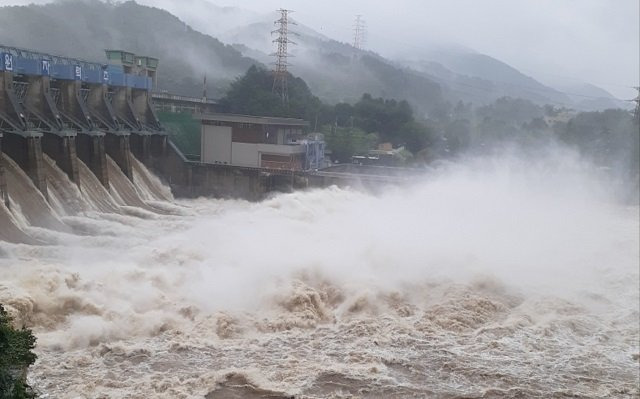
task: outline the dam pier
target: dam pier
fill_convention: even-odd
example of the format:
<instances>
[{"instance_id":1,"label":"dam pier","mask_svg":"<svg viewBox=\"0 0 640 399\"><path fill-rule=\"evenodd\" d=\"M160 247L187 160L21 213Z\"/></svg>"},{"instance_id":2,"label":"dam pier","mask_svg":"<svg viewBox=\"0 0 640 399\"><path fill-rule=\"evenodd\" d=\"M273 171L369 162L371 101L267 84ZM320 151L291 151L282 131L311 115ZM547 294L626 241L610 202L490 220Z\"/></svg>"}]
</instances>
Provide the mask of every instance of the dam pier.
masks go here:
<instances>
[{"instance_id":1,"label":"dam pier","mask_svg":"<svg viewBox=\"0 0 640 399\"><path fill-rule=\"evenodd\" d=\"M109 187L107 156L111 156L125 174L131 178L131 154L148 163L153 149L165 149L167 137L151 107L150 91L154 83L157 60L119 51L107 51L108 64L103 64L8 47L0 47L0 131L2 143L1 150L21 167L44 196L48 197L47 184L43 167L43 155L48 155L82 191L78 171L78 159L86 164L105 187ZM12 191L0 171L0 178L3 196Z\"/></svg>"}]
</instances>

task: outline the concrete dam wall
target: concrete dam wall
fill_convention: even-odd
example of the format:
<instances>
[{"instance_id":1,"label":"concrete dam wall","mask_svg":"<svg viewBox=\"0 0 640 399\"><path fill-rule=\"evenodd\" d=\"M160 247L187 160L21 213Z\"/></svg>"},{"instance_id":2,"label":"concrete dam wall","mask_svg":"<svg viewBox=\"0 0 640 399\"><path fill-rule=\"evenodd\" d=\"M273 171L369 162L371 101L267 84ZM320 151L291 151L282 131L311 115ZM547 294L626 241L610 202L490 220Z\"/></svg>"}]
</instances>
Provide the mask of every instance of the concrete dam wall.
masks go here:
<instances>
[{"instance_id":1,"label":"concrete dam wall","mask_svg":"<svg viewBox=\"0 0 640 399\"><path fill-rule=\"evenodd\" d=\"M161 165L167 153L167 137L154 113L151 102L151 90L157 64L147 57L129 65L112 63L105 65L4 46L0 46L0 207L0 241L48 243L48 239L40 229L81 232L83 227L74 224L72 217L80 213L94 212L131 213L130 206L142 211L161 211L148 204L150 200L172 200L171 194L147 168L152 165ZM187 173L174 171L172 175L179 176Z\"/></svg>"},{"instance_id":2,"label":"concrete dam wall","mask_svg":"<svg viewBox=\"0 0 640 399\"><path fill-rule=\"evenodd\" d=\"M108 193L121 172L133 185L136 162L140 162L163 178L178 196L201 196L238 197L257 199L274 186L273 182L277 177L264 176L259 170L211 165L189 162L169 140L154 111L152 92L158 61L150 57L140 57L124 51L107 50L107 64L90 62L0 45L0 164L0 198L7 208L19 205L8 168L20 168L46 202L51 194L52 179L48 162L53 162L82 193L85 189L84 185L98 181ZM159 101L172 101L170 97ZM94 177L85 176L90 172Z\"/></svg>"}]
</instances>

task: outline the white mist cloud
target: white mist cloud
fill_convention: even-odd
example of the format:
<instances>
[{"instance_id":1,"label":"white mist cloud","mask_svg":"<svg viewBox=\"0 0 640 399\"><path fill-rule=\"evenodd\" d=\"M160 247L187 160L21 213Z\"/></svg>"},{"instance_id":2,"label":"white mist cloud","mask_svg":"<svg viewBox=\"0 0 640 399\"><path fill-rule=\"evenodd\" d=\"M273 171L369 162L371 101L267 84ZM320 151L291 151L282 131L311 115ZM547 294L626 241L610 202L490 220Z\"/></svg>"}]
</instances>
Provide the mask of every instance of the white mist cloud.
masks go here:
<instances>
[{"instance_id":1,"label":"white mist cloud","mask_svg":"<svg viewBox=\"0 0 640 399\"><path fill-rule=\"evenodd\" d=\"M512 152L442 164L408 187L380 188L378 194L334 187L276 195L258 203L200 198L159 207L179 211L168 214L129 206L120 208L121 213L101 213L89 199L110 195L82 192L89 209L59 217L82 228L82 235L37 228L49 245L9 244L0 240L0 300L19 321L33 328L38 338L38 361L29 377L53 396L106 396L202 397L216 385L210 372L257 372L259 385L296 393L327 372L386 382L397 374L384 359L411 364L424 392L433 392L432 386L451 387L433 365L463 361L467 370L481 370L483 382L490 367L504 384L504 369L515 375L513 385L557 376L557 369L564 373L546 390L565 393L568 385L580 387L575 396L587 396L594 388L634 392L638 349L638 208L615 203L609 181L572 151L553 148L542 151ZM140 163L134 179L147 181L140 191L129 185L124 173L110 170L110 180L122 197L162 198L162 191ZM59 193L78 189L60 170L51 176ZM585 387L575 383L585 370L596 376ZM14 198L18 204L39 193L33 188ZM462 382L477 390L478 380ZM30 184L25 174L18 180Z\"/></svg>"},{"instance_id":2,"label":"white mist cloud","mask_svg":"<svg viewBox=\"0 0 640 399\"><path fill-rule=\"evenodd\" d=\"M306 276L308 284L324 282L334 287L346 309L365 295L377 305L374 298L395 291L419 303L429 284L452 286L488 280L522 297L553 296L581 302L584 295L600 295L616 307L630 307L637 292L638 231L637 209L627 210L609 202L609 195L594 175L594 170L572 153L559 151L540 155L539 161L523 162L519 156L473 159L441 168L410 187L389 190L379 195L335 188L279 195L259 203L199 199L187 202L191 215L156 217L123 223L116 237L111 236L116 219L91 214L85 222L94 225L92 236L63 236L65 244L49 248L3 245L13 258L2 261L3 281L0 285L0 300L24 312L24 317L37 326L41 345L75 347L139 336L153 336L166 329L190 330L215 312L247 312L258 318L290 317L282 307L296 281ZM626 280L619 290L611 288Z\"/></svg>"}]
</instances>

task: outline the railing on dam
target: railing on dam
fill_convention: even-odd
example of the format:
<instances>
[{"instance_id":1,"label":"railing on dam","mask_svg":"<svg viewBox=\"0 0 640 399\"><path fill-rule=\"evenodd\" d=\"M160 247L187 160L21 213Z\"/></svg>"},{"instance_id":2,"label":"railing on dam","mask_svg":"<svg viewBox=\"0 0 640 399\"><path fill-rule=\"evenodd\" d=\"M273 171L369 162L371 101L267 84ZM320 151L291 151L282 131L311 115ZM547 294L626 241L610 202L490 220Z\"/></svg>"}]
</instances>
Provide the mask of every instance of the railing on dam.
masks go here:
<instances>
[{"instance_id":1,"label":"railing on dam","mask_svg":"<svg viewBox=\"0 0 640 399\"><path fill-rule=\"evenodd\" d=\"M151 97L156 111L178 113L184 112L192 114L201 113L214 113L219 111L219 103L215 100L202 97L193 97L173 94L165 92L152 92Z\"/></svg>"},{"instance_id":2,"label":"railing on dam","mask_svg":"<svg viewBox=\"0 0 640 399\"><path fill-rule=\"evenodd\" d=\"M206 98L202 98L186 96L173 94L165 92L152 92L152 98L155 100L166 100L175 102L179 102L196 103L216 105L219 103L215 100Z\"/></svg>"}]
</instances>

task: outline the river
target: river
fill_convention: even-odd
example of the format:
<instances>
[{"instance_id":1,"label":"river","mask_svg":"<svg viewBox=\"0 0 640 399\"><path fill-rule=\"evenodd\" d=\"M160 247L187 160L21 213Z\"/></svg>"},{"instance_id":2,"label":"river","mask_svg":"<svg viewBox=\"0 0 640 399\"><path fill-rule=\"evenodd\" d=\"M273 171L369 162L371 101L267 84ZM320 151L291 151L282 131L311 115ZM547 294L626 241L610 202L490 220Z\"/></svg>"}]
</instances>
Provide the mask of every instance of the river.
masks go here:
<instances>
[{"instance_id":1,"label":"river","mask_svg":"<svg viewBox=\"0 0 640 399\"><path fill-rule=\"evenodd\" d=\"M618 202L596 170L569 152L557 151L526 163L516 156L486 157L439 165L410 187L392 188L373 194L354 189L334 187L274 195L260 202L212 199L177 200L141 163L134 163L134 187L110 160L111 191L105 190L85 165L80 165L82 192L51 161L47 160L50 202L46 202L16 165L6 159L12 207L0 209L0 300L21 324L32 328L37 337L37 361L30 371L29 382L46 398L401 398L638 397L639 287L639 207Z\"/></svg>"}]
</instances>

